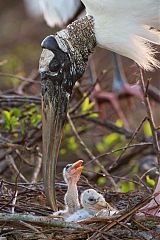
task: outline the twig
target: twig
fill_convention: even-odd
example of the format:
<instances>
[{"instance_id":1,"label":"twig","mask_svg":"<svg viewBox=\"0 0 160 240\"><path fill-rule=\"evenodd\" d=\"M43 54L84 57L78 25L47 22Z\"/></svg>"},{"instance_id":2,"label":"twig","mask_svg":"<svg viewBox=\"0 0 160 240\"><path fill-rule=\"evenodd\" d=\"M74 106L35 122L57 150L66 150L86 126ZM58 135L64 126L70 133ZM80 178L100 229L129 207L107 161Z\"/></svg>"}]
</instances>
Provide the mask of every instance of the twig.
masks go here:
<instances>
[{"instance_id":1,"label":"twig","mask_svg":"<svg viewBox=\"0 0 160 240\"><path fill-rule=\"evenodd\" d=\"M31 83L35 83L40 84L40 81L34 81L33 79L20 76L13 74L8 73L4 73L0 72L0 76L2 76L12 78L16 78L22 81L25 81Z\"/></svg>"},{"instance_id":2,"label":"twig","mask_svg":"<svg viewBox=\"0 0 160 240\"><path fill-rule=\"evenodd\" d=\"M86 121L92 122L99 125L104 127L111 131L113 131L117 133L122 134L128 139L132 138L133 134L133 132L129 131L125 128L124 127L120 127L116 126L116 124L112 122L107 120L108 121L104 120L106 121L102 121L98 119L92 118L88 118L84 117L83 119ZM138 140L143 141L145 141L145 137L143 136L139 137L138 138L137 136Z\"/></svg>"},{"instance_id":3,"label":"twig","mask_svg":"<svg viewBox=\"0 0 160 240\"><path fill-rule=\"evenodd\" d=\"M128 212L125 213L113 221L108 225L106 226L107 225L103 226L100 230L99 228L99 231L103 230L107 232L108 231L113 227L119 223L120 222L126 219L134 214L147 203L156 196L149 196L149 197L139 204L137 205L132 209ZM88 239L94 239L94 237L97 237L97 233L95 233ZM156 193L155 195L157 195Z\"/></svg>"},{"instance_id":4,"label":"twig","mask_svg":"<svg viewBox=\"0 0 160 240\"><path fill-rule=\"evenodd\" d=\"M135 138L138 133L140 130L143 124L146 120L146 116L141 122L140 124L133 134L130 140L124 148L122 152L121 152L119 156L116 160L111 167L112 168L114 168L120 160L124 153L125 153L129 146Z\"/></svg>"},{"instance_id":5,"label":"twig","mask_svg":"<svg viewBox=\"0 0 160 240\"><path fill-rule=\"evenodd\" d=\"M91 86L91 90L90 88L89 91L82 97L80 101L75 104L69 111L69 114L71 114L75 112L83 103L86 98L90 96L94 88L97 83L97 81L95 81L95 83Z\"/></svg>"},{"instance_id":6,"label":"twig","mask_svg":"<svg viewBox=\"0 0 160 240\"><path fill-rule=\"evenodd\" d=\"M14 214L16 201L17 201L18 190L16 190L13 198L12 203L11 213Z\"/></svg>"},{"instance_id":7,"label":"twig","mask_svg":"<svg viewBox=\"0 0 160 240\"><path fill-rule=\"evenodd\" d=\"M132 209L128 212L124 214L117 219L117 222L112 222L112 223L108 225L105 229L107 231L117 224L118 221L119 222L129 217L134 214L140 209L147 203L152 199L154 199L155 196L153 195L151 196L150 196L139 204ZM155 195L157 195L156 193Z\"/></svg>"},{"instance_id":8,"label":"twig","mask_svg":"<svg viewBox=\"0 0 160 240\"><path fill-rule=\"evenodd\" d=\"M82 230L90 230L88 231L92 230L86 226L82 226L78 224L72 223L68 223L61 220L58 220L50 216L50 217L35 216L30 214L26 215L20 214L0 214L0 222L12 222L19 223L17 222L21 221L38 225L40 225L45 226L43 225L56 227L63 228L73 229Z\"/></svg>"},{"instance_id":9,"label":"twig","mask_svg":"<svg viewBox=\"0 0 160 240\"><path fill-rule=\"evenodd\" d=\"M17 167L12 156L11 155L7 155L6 157L6 161L10 162L9 163L13 168L17 175L19 175L19 176L24 182L29 183L27 179L22 175L22 172L21 174Z\"/></svg>"},{"instance_id":10,"label":"twig","mask_svg":"<svg viewBox=\"0 0 160 240\"><path fill-rule=\"evenodd\" d=\"M0 98L0 103L2 103L6 102L10 104L12 102L28 103L32 103L41 104L41 100L40 97L36 96L26 96L10 95L1 95Z\"/></svg>"},{"instance_id":11,"label":"twig","mask_svg":"<svg viewBox=\"0 0 160 240\"><path fill-rule=\"evenodd\" d=\"M147 90L145 86L143 74L142 70L140 68L140 79L142 87L142 88L144 95L144 101L148 117L148 119L150 123L152 133L153 141L153 147L155 151L157 156L158 164L159 172L160 170L160 147L158 141L158 137L155 124L152 111L149 99Z\"/></svg>"},{"instance_id":12,"label":"twig","mask_svg":"<svg viewBox=\"0 0 160 240\"><path fill-rule=\"evenodd\" d=\"M42 163L42 156L39 152L38 154L39 155L35 157L36 161L35 162L35 168L32 176L31 183L33 183L31 184L36 183L39 173L41 169Z\"/></svg>"},{"instance_id":13,"label":"twig","mask_svg":"<svg viewBox=\"0 0 160 240\"><path fill-rule=\"evenodd\" d=\"M95 161L95 162L100 168L105 175L108 176L108 177L115 189L117 189L117 186L114 180L108 172L104 167L99 161L97 158L96 160L96 158L88 148L79 135L71 119L69 114L67 115L68 119L68 120L75 135L80 144L88 156L91 160Z\"/></svg>"},{"instance_id":14,"label":"twig","mask_svg":"<svg viewBox=\"0 0 160 240\"><path fill-rule=\"evenodd\" d=\"M31 75L30 73L29 79L32 79L33 82L23 81L18 87L16 91L17 94L22 95L24 94L24 89L30 85L30 84L34 83L34 84L38 82L36 81L35 81L39 74L38 70L36 69L37 70L32 70Z\"/></svg>"},{"instance_id":15,"label":"twig","mask_svg":"<svg viewBox=\"0 0 160 240\"><path fill-rule=\"evenodd\" d=\"M19 221L19 223L22 223L20 224L27 228L41 235L38 236L41 237L43 239L48 239L48 237L46 236L41 232L34 226L30 224L23 221Z\"/></svg>"},{"instance_id":16,"label":"twig","mask_svg":"<svg viewBox=\"0 0 160 240\"><path fill-rule=\"evenodd\" d=\"M153 144L149 142L140 142L142 143L138 143L127 146L113 150L109 152L104 153L97 156L94 158L98 159L105 156L113 154L117 152L125 150L129 148L141 147L139 146L143 147L144 146L150 146Z\"/></svg>"},{"instance_id":17,"label":"twig","mask_svg":"<svg viewBox=\"0 0 160 240\"><path fill-rule=\"evenodd\" d=\"M25 147L25 146L19 144L11 143L7 142L9 143L0 143L0 148L9 148L18 149L22 151L30 151L30 148L29 147Z\"/></svg>"},{"instance_id":18,"label":"twig","mask_svg":"<svg viewBox=\"0 0 160 240\"><path fill-rule=\"evenodd\" d=\"M149 96L154 100L159 103L160 103L160 92L155 86L151 85L149 85L148 92Z\"/></svg>"}]
</instances>

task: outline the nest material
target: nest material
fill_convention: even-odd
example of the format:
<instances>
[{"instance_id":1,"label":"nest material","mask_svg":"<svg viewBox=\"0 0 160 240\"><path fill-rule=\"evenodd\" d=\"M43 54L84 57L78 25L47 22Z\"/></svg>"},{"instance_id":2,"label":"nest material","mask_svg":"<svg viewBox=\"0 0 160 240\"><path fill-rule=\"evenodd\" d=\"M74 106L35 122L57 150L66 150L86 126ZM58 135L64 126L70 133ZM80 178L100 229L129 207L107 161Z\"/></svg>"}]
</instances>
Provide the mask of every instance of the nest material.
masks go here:
<instances>
[{"instance_id":1,"label":"nest material","mask_svg":"<svg viewBox=\"0 0 160 240\"><path fill-rule=\"evenodd\" d=\"M81 221L80 223L66 223L61 219L52 218L52 210L48 207L46 207L46 199L43 190L42 184L13 184L2 180L0 190L0 225L1 227L0 236L7 240L18 239L18 240L25 239L56 239L76 240L81 239L107 239L111 240L124 239L132 239L139 240L137 239L149 240L153 239L156 240L160 239L160 226L159 228L160 218L145 219L144 221L135 220L133 216L136 210L143 202L146 197L144 193L129 193L125 194L109 192L105 193L108 199L112 199L114 203L122 212L121 216L105 217L94 217L85 221ZM63 205L63 197L66 191L66 185L60 182L57 185L57 192L58 204L62 209ZM79 186L81 191L90 187L83 183Z\"/></svg>"}]
</instances>

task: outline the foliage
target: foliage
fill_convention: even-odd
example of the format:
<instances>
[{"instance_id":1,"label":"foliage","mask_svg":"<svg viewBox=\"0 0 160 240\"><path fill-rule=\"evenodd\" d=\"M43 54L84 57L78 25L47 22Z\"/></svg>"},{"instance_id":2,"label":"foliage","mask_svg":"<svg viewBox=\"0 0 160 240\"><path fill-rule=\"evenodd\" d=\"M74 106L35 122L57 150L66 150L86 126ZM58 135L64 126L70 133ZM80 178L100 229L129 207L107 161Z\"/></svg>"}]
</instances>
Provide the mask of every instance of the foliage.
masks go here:
<instances>
[{"instance_id":1,"label":"foliage","mask_svg":"<svg viewBox=\"0 0 160 240\"><path fill-rule=\"evenodd\" d=\"M36 128L41 121L41 114L39 113L39 109L36 105L32 104L31 105L25 104L22 109L14 107L14 108L2 111L2 118L4 122L4 129L8 130L10 133L14 133L14 137L17 137L17 135L15 135L15 132L19 132L20 131L23 136L27 131L28 128Z\"/></svg>"},{"instance_id":2,"label":"foliage","mask_svg":"<svg viewBox=\"0 0 160 240\"><path fill-rule=\"evenodd\" d=\"M150 124L148 120L146 122L145 120L144 127L144 132L147 138L148 137L152 137L152 132Z\"/></svg>"},{"instance_id":3,"label":"foliage","mask_svg":"<svg viewBox=\"0 0 160 240\"><path fill-rule=\"evenodd\" d=\"M114 133L107 134L107 135L103 137L102 142L98 143L97 143L96 147L99 153L103 153L107 151L112 148L114 149L112 150L115 150L124 146L125 146L126 142L126 138L122 135L118 133L112 132ZM123 122L122 121L118 119L115 124L119 127L122 127L123 126ZM122 152L120 150L119 152L115 152L114 155L117 156Z\"/></svg>"},{"instance_id":4,"label":"foliage","mask_svg":"<svg viewBox=\"0 0 160 240\"><path fill-rule=\"evenodd\" d=\"M150 178L149 174L148 176L147 174L146 179L147 184L151 186L152 187L156 186L155 185L155 180Z\"/></svg>"},{"instance_id":5,"label":"foliage","mask_svg":"<svg viewBox=\"0 0 160 240\"><path fill-rule=\"evenodd\" d=\"M121 185L121 191L125 193L131 191L133 191L135 188L135 184L132 182L123 182Z\"/></svg>"}]
</instances>

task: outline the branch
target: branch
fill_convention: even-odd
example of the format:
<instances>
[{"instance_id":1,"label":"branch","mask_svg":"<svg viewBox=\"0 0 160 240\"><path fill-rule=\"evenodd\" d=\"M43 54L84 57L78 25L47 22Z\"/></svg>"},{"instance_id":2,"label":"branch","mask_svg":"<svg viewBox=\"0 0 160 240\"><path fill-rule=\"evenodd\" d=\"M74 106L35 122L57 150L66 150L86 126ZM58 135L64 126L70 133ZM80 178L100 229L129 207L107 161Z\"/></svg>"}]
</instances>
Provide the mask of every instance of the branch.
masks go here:
<instances>
[{"instance_id":1,"label":"branch","mask_svg":"<svg viewBox=\"0 0 160 240\"><path fill-rule=\"evenodd\" d=\"M148 89L148 93L151 98L155 101L159 103L160 103L160 92L155 86L151 85L149 85Z\"/></svg>"},{"instance_id":2,"label":"branch","mask_svg":"<svg viewBox=\"0 0 160 240\"><path fill-rule=\"evenodd\" d=\"M0 222L4 223L9 222L13 222L17 223L20 221L26 222L29 223L33 223L39 225L43 225L55 227L64 228L72 229L83 230L89 230L91 229L86 226L82 226L78 224L72 223L68 223L64 221L56 219L51 216L47 217L39 216L35 216L30 214L26 215L20 214L8 214L4 213L6 214L0 214Z\"/></svg>"},{"instance_id":3,"label":"branch","mask_svg":"<svg viewBox=\"0 0 160 240\"><path fill-rule=\"evenodd\" d=\"M5 73L0 72L0 76L2 76L12 78L16 78L22 81L24 81L29 83L33 83L36 84L34 83L40 84L40 81L36 81L30 78L28 78L16 75L15 74Z\"/></svg>"},{"instance_id":4,"label":"branch","mask_svg":"<svg viewBox=\"0 0 160 240\"><path fill-rule=\"evenodd\" d=\"M38 155L39 156L34 156L35 158L35 162L34 160L35 164L35 168L34 171L32 175L31 183L36 183L39 173L41 169L42 163L42 156L39 152Z\"/></svg>"},{"instance_id":5,"label":"branch","mask_svg":"<svg viewBox=\"0 0 160 240\"><path fill-rule=\"evenodd\" d=\"M108 176L109 179L113 185L116 190L117 188L117 186L114 180L108 172L104 167L99 161L97 158L96 160L96 158L88 148L81 138L76 130L76 129L71 119L69 114L67 114L68 120L74 133L76 137L79 142L79 143L82 147L90 159L94 161L100 168L105 175Z\"/></svg>"},{"instance_id":6,"label":"branch","mask_svg":"<svg viewBox=\"0 0 160 240\"><path fill-rule=\"evenodd\" d=\"M142 70L140 68L140 79L142 87L142 88L144 95L144 101L148 117L148 119L150 123L152 133L153 141L153 147L157 156L158 164L159 172L160 170L160 147L158 141L158 136L157 131L154 120L152 111L149 99L148 94L147 88L145 86L143 74ZM147 85L149 85L149 80L148 83Z\"/></svg>"},{"instance_id":7,"label":"branch","mask_svg":"<svg viewBox=\"0 0 160 240\"><path fill-rule=\"evenodd\" d=\"M28 103L42 104L41 103L41 98L37 96L23 96L11 95L13 96L7 95L1 95L0 98L0 103L6 103L11 104L13 102Z\"/></svg>"},{"instance_id":8,"label":"branch","mask_svg":"<svg viewBox=\"0 0 160 240\"><path fill-rule=\"evenodd\" d=\"M7 155L6 157L6 161L10 163L9 164L12 168L11 167L12 172L14 170L17 175L26 183L29 183L27 179L22 175L22 172L21 174L17 167L12 156L11 155Z\"/></svg>"},{"instance_id":9,"label":"branch","mask_svg":"<svg viewBox=\"0 0 160 240\"><path fill-rule=\"evenodd\" d=\"M113 131L117 133L125 135L126 138L128 139L132 138L133 134L133 132L129 131L125 128L124 127L120 127L116 126L117 125L112 122L107 120L103 121L93 118L82 118L86 121L92 122L99 125L104 127L111 131ZM144 141L144 137L142 137L138 140Z\"/></svg>"}]
</instances>

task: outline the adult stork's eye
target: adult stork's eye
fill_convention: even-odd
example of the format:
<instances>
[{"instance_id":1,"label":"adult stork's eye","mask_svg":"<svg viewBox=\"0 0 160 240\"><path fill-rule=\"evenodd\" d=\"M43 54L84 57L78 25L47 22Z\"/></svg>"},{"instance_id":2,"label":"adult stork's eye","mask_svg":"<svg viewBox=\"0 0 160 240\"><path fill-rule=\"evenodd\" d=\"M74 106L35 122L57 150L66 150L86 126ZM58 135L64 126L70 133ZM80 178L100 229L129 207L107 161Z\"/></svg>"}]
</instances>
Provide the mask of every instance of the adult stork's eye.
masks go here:
<instances>
[{"instance_id":1,"label":"adult stork's eye","mask_svg":"<svg viewBox=\"0 0 160 240\"><path fill-rule=\"evenodd\" d=\"M58 62L56 58L53 58L49 64L49 70L52 72L57 72L60 68L61 64Z\"/></svg>"}]
</instances>

